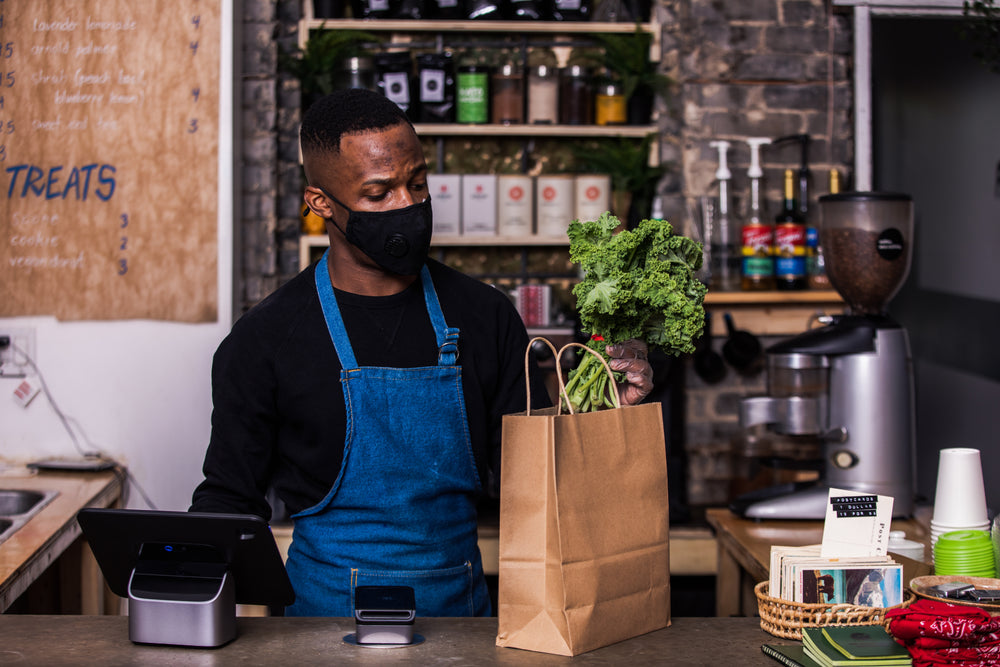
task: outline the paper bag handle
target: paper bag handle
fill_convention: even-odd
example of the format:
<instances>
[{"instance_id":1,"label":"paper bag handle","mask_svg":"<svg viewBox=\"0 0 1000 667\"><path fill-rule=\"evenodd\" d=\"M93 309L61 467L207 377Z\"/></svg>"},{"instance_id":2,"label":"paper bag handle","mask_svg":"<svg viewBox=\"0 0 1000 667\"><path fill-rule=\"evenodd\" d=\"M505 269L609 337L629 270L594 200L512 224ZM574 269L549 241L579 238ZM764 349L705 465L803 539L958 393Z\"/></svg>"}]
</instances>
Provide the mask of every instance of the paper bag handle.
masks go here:
<instances>
[{"instance_id":1,"label":"paper bag handle","mask_svg":"<svg viewBox=\"0 0 1000 667\"><path fill-rule=\"evenodd\" d=\"M609 376L613 402L616 408L621 408L620 397L613 373L606 361L600 353L582 344L574 342L568 343L557 351L554 345L547 339L543 337L534 337L528 343L525 355L525 374L527 405L526 415L531 416L531 388L529 366L530 353L534 341L540 341L546 344L553 353L559 389L558 393L560 398L565 400L570 414L574 414L573 407L566 392L561 363L561 355L568 347L578 347L597 357ZM557 405L557 415L561 414L562 400L558 400Z\"/></svg>"},{"instance_id":2,"label":"paper bag handle","mask_svg":"<svg viewBox=\"0 0 1000 667\"><path fill-rule=\"evenodd\" d=\"M539 336L531 339L528 344L526 349L524 361L527 406L525 415L530 416L531 412L531 388L529 364L530 355L533 344L537 341L541 341L549 347L553 354L553 358L557 363L557 376L559 380L559 396L565 396L565 389L563 383L561 370L558 366L558 361L559 353L554 346L548 339ZM559 402L561 407L561 400Z\"/></svg>"},{"instance_id":3,"label":"paper bag handle","mask_svg":"<svg viewBox=\"0 0 1000 667\"><path fill-rule=\"evenodd\" d=\"M562 354L567 348L574 347L579 347L597 358L603 366L609 377L610 382L608 386L611 391L613 403L616 409L621 407L620 397L617 385L612 371L603 356L595 350L583 344L575 342L565 344L556 355L556 366L559 372L560 395L566 396L565 388L562 377L560 358ZM570 414L574 414L572 404L567 397L566 401Z\"/></svg>"}]
</instances>

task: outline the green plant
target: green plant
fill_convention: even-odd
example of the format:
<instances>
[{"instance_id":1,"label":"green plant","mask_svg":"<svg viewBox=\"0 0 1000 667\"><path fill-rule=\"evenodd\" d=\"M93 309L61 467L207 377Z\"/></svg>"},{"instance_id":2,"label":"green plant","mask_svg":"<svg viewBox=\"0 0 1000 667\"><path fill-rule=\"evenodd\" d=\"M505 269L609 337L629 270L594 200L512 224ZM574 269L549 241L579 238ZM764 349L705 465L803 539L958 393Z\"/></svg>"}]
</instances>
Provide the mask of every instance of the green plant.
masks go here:
<instances>
[{"instance_id":1,"label":"green plant","mask_svg":"<svg viewBox=\"0 0 1000 667\"><path fill-rule=\"evenodd\" d=\"M604 67L618 79L622 85L625 97L629 98L637 91L645 90L664 97L674 82L671 78L658 70L657 63L649 59L653 36L649 33L644 31L637 25L634 33L595 33L590 36L602 46L602 54L597 57L597 64Z\"/></svg>"},{"instance_id":2,"label":"green plant","mask_svg":"<svg viewBox=\"0 0 1000 667\"><path fill-rule=\"evenodd\" d=\"M965 19L960 32L963 38L973 43L973 55L992 72L1000 74L1000 8L996 5L995 0L963 0L963 15Z\"/></svg>"},{"instance_id":3,"label":"green plant","mask_svg":"<svg viewBox=\"0 0 1000 667\"><path fill-rule=\"evenodd\" d=\"M381 42L384 38L371 32L351 30L322 30L316 35L310 37L305 49L296 48L293 52L281 51L278 57L278 63L281 69L299 80L304 104L333 91L337 84L336 80L338 72L348 58L363 55L370 52L373 46Z\"/></svg>"},{"instance_id":4,"label":"green plant","mask_svg":"<svg viewBox=\"0 0 1000 667\"><path fill-rule=\"evenodd\" d=\"M654 141L659 137L656 133L650 133L640 141L629 138L602 139L589 143L571 145L579 171L591 173L605 173L610 175L613 190L617 192L627 192L632 194L632 207L636 212L628 216L631 222L643 217L648 217L659 180L670 170L671 165L667 163L650 164L650 150Z\"/></svg>"}]
</instances>

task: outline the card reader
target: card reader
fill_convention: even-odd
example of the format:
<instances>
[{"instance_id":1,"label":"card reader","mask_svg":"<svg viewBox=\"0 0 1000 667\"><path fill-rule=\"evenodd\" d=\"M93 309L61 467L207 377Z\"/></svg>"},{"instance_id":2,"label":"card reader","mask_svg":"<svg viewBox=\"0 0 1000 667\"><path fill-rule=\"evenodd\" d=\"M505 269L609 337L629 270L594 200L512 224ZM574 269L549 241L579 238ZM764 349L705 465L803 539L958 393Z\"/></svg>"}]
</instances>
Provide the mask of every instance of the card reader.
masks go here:
<instances>
[{"instance_id":1,"label":"card reader","mask_svg":"<svg viewBox=\"0 0 1000 667\"><path fill-rule=\"evenodd\" d=\"M354 593L355 603L356 638L358 644L404 645L414 643L415 600L413 588L406 586L357 586Z\"/></svg>"}]
</instances>

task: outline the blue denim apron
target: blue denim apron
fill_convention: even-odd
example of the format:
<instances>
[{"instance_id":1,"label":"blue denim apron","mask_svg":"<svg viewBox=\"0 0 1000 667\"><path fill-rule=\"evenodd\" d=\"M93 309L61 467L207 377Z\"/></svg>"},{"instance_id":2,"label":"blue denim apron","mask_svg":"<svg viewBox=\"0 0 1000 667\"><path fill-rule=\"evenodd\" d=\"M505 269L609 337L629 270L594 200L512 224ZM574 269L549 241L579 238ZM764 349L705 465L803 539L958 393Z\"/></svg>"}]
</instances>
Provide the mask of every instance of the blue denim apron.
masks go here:
<instances>
[{"instance_id":1,"label":"blue denim apron","mask_svg":"<svg viewBox=\"0 0 1000 667\"><path fill-rule=\"evenodd\" d=\"M286 566L297 596L287 615L353 617L354 587L362 585L405 585L414 588L418 616L456 616L489 615L491 607L477 544L475 496L481 487L470 442L458 356L458 329L447 327L426 265L420 275L426 304L439 349L437 366L418 368L358 367L333 292L325 255L316 268L316 284L327 325L342 366L341 375L347 418L342 468L330 491L320 503L293 516L294 530Z\"/></svg>"}]
</instances>

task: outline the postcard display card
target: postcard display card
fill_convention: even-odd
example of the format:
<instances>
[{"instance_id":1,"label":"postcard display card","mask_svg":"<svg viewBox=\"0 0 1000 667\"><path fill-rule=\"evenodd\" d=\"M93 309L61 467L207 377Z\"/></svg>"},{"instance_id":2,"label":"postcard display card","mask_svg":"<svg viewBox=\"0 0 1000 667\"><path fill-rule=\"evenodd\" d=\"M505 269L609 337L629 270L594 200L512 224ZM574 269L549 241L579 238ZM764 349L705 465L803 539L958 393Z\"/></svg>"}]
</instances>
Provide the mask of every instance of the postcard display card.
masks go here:
<instances>
[{"instance_id":1,"label":"postcard display card","mask_svg":"<svg viewBox=\"0 0 1000 667\"><path fill-rule=\"evenodd\" d=\"M893 503L893 497L861 493L836 489L830 489L823 534L821 556L828 558L859 557L885 557L888 553L888 545Z\"/></svg>"}]
</instances>

